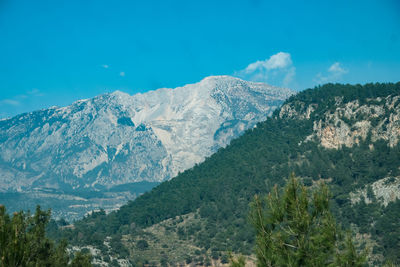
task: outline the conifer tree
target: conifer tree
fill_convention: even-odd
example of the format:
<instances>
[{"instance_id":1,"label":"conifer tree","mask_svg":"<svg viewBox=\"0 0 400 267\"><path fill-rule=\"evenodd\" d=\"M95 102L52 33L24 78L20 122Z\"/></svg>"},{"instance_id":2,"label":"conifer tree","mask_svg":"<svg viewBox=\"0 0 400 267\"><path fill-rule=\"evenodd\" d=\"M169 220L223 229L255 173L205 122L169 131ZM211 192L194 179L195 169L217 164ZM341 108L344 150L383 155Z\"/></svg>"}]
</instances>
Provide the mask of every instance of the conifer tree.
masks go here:
<instances>
[{"instance_id":1,"label":"conifer tree","mask_svg":"<svg viewBox=\"0 0 400 267\"><path fill-rule=\"evenodd\" d=\"M83 266L81 267L91 266L90 260L90 256L82 254L77 254L73 260L69 263L69 257L66 249L68 244L62 240L57 247L51 240L46 237L46 226L50 219L50 211L42 211L38 205L35 213L32 217L30 213L16 212L11 216L6 212L6 208L0 204L0 267L17 266L42 266L46 267Z\"/></svg>"},{"instance_id":2,"label":"conifer tree","mask_svg":"<svg viewBox=\"0 0 400 267\"><path fill-rule=\"evenodd\" d=\"M362 266L365 261L365 254L359 255L354 246L349 235L344 243L340 238L342 234L329 209L330 194L326 185L322 184L310 195L308 189L292 174L281 192L276 185L264 200L256 196L252 204L251 219L257 233L256 244L257 265L261 267L272 266Z\"/></svg>"}]
</instances>

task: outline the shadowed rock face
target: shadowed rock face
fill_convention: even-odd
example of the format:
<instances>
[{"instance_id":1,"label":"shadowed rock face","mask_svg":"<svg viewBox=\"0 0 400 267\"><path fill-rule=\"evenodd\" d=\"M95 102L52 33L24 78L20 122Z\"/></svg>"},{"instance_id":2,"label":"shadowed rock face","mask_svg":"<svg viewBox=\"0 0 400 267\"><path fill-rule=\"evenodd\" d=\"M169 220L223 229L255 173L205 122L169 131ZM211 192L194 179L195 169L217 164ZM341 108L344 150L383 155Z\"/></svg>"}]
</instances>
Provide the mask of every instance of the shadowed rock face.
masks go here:
<instances>
[{"instance_id":1,"label":"shadowed rock face","mask_svg":"<svg viewBox=\"0 0 400 267\"><path fill-rule=\"evenodd\" d=\"M293 92L289 90L273 87L265 84L248 82L228 76L212 76L204 79L200 82L173 89L160 89L142 94L131 95L118 91L90 99L78 101L67 107L47 109L19 115L12 118L0 121L0 192L26 192L43 189L85 191L89 190L101 191L117 185L143 181L158 182L174 177L178 172L189 168L202 161L220 147L224 147L233 139L258 122L263 120Z\"/></svg>"}]
</instances>

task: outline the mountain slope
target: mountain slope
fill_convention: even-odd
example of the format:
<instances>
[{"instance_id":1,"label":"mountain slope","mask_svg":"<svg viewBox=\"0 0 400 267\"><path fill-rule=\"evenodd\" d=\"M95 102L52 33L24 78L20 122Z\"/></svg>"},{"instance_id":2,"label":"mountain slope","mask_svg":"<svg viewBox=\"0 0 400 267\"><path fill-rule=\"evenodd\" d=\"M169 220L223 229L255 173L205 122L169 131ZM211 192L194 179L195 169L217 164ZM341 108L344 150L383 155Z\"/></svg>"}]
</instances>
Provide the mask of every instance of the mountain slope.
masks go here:
<instances>
[{"instance_id":1,"label":"mountain slope","mask_svg":"<svg viewBox=\"0 0 400 267\"><path fill-rule=\"evenodd\" d=\"M55 201L67 198L69 202L60 202L60 206L69 206L68 217L81 215L88 211L102 206L108 209L114 209L135 196L131 191L118 194L110 188L117 188L125 190L121 185L141 182L156 183L172 178L179 172L191 167L227 144L234 138L264 119L292 93L290 90L273 87L260 83L254 83L227 76L214 76L203 79L201 82L173 89L161 89L131 96L119 91L99 96L92 99L78 101L67 107L49 109L23 114L7 120L0 121L0 191L7 193L16 191L27 195L33 199L31 203L49 198ZM59 209L55 208L56 216Z\"/></svg>"},{"instance_id":2,"label":"mountain slope","mask_svg":"<svg viewBox=\"0 0 400 267\"><path fill-rule=\"evenodd\" d=\"M333 194L332 209L345 227L351 226L358 234L358 238L372 247L370 262L380 263L384 257L398 261L397 251L400 238L398 217L400 213L398 195L394 193L400 180L400 122L398 118L400 110L400 83L396 84L338 85L331 84L302 92L289 98L281 108L275 111L272 117L259 124L200 164L157 187L109 215L96 213L75 224L76 230L64 232L72 241L81 244L99 244L107 236L123 240L124 246L131 250L131 256L134 261L160 260L163 254L170 255L169 262L182 262L187 256L200 262L199 255L218 258L226 251L231 250L251 254L254 240L253 232L247 221L248 205L255 194L267 193L274 184L282 184L290 172L294 171L308 187L319 181L328 182ZM146 251L159 251L159 256L147 254L136 247L141 239L147 240L149 247ZM181 243L181 249L168 250L168 241L174 238ZM79 233L94 233L95 235L79 238Z\"/></svg>"}]
</instances>

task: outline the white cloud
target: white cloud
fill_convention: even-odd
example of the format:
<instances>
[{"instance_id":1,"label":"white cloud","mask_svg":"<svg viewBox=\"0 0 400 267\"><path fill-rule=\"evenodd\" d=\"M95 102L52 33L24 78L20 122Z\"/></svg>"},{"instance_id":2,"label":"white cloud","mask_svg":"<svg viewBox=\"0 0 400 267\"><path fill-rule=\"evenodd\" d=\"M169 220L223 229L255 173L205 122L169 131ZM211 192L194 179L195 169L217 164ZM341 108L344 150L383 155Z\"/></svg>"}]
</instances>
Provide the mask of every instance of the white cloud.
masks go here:
<instances>
[{"instance_id":1,"label":"white cloud","mask_svg":"<svg viewBox=\"0 0 400 267\"><path fill-rule=\"evenodd\" d=\"M340 62L335 62L327 69L327 73L323 74L322 73L318 73L314 79L315 82L319 84L325 83L334 82L340 81L343 76L344 75L348 73L348 70L344 68Z\"/></svg>"},{"instance_id":2,"label":"white cloud","mask_svg":"<svg viewBox=\"0 0 400 267\"><path fill-rule=\"evenodd\" d=\"M292 65L291 55L288 53L282 52L280 52L276 54L271 56L270 58L263 61L257 61L248 65L245 70L248 73L253 72L257 70L261 70L263 69L265 70L282 69Z\"/></svg>"},{"instance_id":3,"label":"white cloud","mask_svg":"<svg viewBox=\"0 0 400 267\"><path fill-rule=\"evenodd\" d=\"M330 72L335 75L342 75L347 73L347 70L346 70L342 68L340 63L338 62L334 62L336 63L332 64L328 70Z\"/></svg>"},{"instance_id":4,"label":"white cloud","mask_svg":"<svg viewBox=\"0 0 400 267\"><path fill-rule=\"evenodd\" d=\"M261 82L265 82L270 83L274 85L288 87L293 80L296 73L296 69L293 65L290 54L285 52L280 52L273 55L269 58L262 61L257 61L250 64L243 70L235 72L234 75L247 80Z\"/></svg>"},{"instance_id":5,"label":"white cloud","mask_svg":"<svg viewBox=\"0 0 400 267\"><path fill-rule=\"evenodd\" d=\"M291 55L288 53L282 52L280 52L276 54L271 56L270 59L266 60L265 63L265 67L266 69L270 69L285 68L291 65L292 65Z\"/></svg>"},{"instance_id":6,"label":"white cloud","mask_svg":"<svg viewBox=\"0 0 400 267\"><path fill-rule=\"evenodd\" d=\"M110 65L104 64L100 66L104 68L107 69L110 67L108 66Z\"/></svg>"},{"instance_id":7,"label":"white cloud","mask_svg":"<svg viewBox=\"0 0 400 267\"><path fill-rule=\"evenodd\" d=\"M126 76L125 75L125 72L121 72L118 74L122 77Z\"/></svg>"}]
</instances>

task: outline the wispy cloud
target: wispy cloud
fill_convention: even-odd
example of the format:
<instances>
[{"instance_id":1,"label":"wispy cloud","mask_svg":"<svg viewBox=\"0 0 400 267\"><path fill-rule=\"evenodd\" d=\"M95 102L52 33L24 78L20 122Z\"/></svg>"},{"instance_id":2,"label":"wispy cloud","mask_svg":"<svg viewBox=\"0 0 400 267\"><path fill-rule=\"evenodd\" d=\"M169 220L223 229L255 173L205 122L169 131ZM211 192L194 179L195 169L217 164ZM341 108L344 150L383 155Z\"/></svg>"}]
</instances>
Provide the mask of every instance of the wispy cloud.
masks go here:
<instances>
[{"instance_id":1,"label":"wispy cloud","mask_svg":"<svg viewBox=\"0 0 400 267\"><path fill-rule=\"evenodd\" d=\"M321 73L318 73L314 79L315 82L319 84L340 81L343 76L344 75L348 73L348 70L344 68L340 62L335 62L330 66L324 74L320 72Z\"/></svg>"},{"instance_id":2,"label":"wispy cloud","mask_svg":"<svg viewBox=\"0 0 400 267\"><path fill-rule=\"evenodd\" d=\"M44 92L43 94L39 89L35 88L34 88L26 93L31 96L44 96Z\"/></svg>"},{"instance_id":3,"label":"wispy cloud","mask_svg":"<svg viewBox=\"0 0 400 267\"><path fill-rule=\"evenodd\" d=\"M100 66L104 68L107 69L110 67L108 66L110 65L104 64Z\"/></svg>"},{"instance_id":4,"label":"wispy cloud","mask_svg":"<svg viewBox=\"0 0 400 267\"><path fill-rule=\"evenodd\" d=\"M293 80L296 74L296 69L293 64L290 53L283 52L279 52L264 60L254 62L250 64L243 70L238 71L233 74L246 80L270 83L274 85L283 86L288 87Z\"/></svg>"},{"instance_id":5,"label":"wispy cloud","mask_svg":"<svg viewBox=\"0 0 400 267\"><path fill-rule=\"evenodd\" d=\"M19 106L21 103L19 101L12 99L2 99L4 100L0 100L0 105L4 105Z\"/></svg>"},{"instance_id":6,"label":"wispy cloud","mask_svg":"<svg viewBox=\"0 0 400 267\"><path fill-rule=\"evenodd\" d=\"M0 105L3 106L13 106L15 107L23 105L29 102L32 98L44 96L44 92L43 94L39 89L35 88L32 89L27 91L23 94L20 94L15 96L11 98L0 100Z\"/></svg>"},{"instance_id":7,"label":"wispy cloud","mask_svg":"<svg viewBox=\"0 0 400 267\"><path fill-rule=\"evenodd\" d=\"M118 74L122 77L124 77L126 75L125 72L123 72L123 71Z\"/></svg>"}]
</instances>

